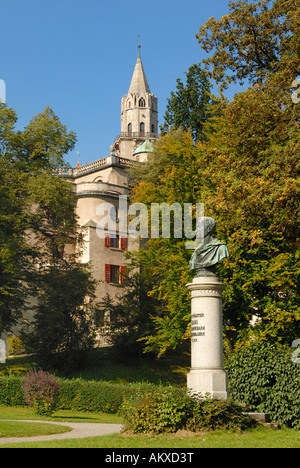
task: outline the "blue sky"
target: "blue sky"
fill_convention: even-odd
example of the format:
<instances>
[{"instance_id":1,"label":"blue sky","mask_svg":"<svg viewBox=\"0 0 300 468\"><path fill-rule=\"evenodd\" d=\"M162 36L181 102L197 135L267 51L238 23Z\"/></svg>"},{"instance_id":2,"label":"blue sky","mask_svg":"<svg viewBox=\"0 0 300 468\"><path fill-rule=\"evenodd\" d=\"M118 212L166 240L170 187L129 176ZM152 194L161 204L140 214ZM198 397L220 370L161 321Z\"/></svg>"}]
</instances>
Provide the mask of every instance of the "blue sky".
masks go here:
<instances>
[{"instance_id":1,"label":"blue sky","mask_svg":"<svg viewBox=\"0 0 300 468\"><path fill-rule=\"evenodd\" d=\"M74 150L67 159L74 167L77 162L77 150L82 164L107 156L111 145L120 131L120 117L121 99L128 91L137 56L138 34L141 38L143 63L151 91L158 97L160 123L162 122L167 100L175 89L177 77L184 79L184 73L190 66L206 57L195 37L201 25L212 16L219 18L228 12L228 0L152 0L148 1L134 0L112 0L105 2L101 0L0 0L1 42L0 77L6 84L6 103L15 109L19 117L18 128L26 126L32 117L49 105L69 129L76 132L78 141Z\"/></svg>"}]
</instances>

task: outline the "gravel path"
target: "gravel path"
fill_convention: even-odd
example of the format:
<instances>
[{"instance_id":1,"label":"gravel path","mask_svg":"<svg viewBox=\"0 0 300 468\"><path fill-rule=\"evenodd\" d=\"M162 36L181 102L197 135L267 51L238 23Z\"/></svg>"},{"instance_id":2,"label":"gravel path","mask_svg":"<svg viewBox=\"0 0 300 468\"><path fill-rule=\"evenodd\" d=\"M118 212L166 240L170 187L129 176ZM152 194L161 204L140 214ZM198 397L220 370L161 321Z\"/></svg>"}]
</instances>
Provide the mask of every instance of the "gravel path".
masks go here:
<instances>
[{"instance_id":1,"label":"gravel path","mask_svg":"<svg viewBox=\"0 0 300 468\"><path fill-rule=\"evenodd\" d=\"M0 446L8 443L27 442L46 441L68 439L73 439L99 436L108 435L120 432L122 427L121 424L112 424L90 423L77 423L45 421L19 420L17 421L22 422L31 422L50 424L55 424L72 428L72 431L60 434L56 434L40 436L16 438L0 438Z\"/></svg>"}]
</instances>

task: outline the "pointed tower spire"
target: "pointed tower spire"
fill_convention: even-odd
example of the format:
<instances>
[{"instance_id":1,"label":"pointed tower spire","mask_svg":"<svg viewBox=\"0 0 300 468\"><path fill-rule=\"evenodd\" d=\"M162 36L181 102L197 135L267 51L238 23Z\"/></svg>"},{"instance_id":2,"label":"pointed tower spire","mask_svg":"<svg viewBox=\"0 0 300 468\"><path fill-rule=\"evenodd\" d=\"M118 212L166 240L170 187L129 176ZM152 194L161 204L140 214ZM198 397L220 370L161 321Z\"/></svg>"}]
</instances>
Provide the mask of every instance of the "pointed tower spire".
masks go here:
<instances>
[{"instance_id":1,"label":"pointed tower spire","mask_svg":"<svg viewBox=\"0 0 300 468\"><path fill-rule=\"evenodd\" d=\"M128 93L122 97L121 106L121 133L114 143L114 149L117 155L124 158L133 159L139 156L132 155L135 149L143 143L148 138L151 143L158 137L158 106L157 97L151 93L143 67L140 50L141 46L139 40L138 47L138 55L130 86Z\"/></svg>"},{"instance_id":2,"label":"pointed tower spire","mask_svg":"<svg viewBox=\"0 0 300 468\"><path fill-rule=\"evenodd\" d=\"M129 89L128 94L136 94L149 93L150 95L150 90L142 63L140 50L141 48L140 42L140 38L139 37L138 50L138 56L134 71Z\"/></svg>"}]
</instances>

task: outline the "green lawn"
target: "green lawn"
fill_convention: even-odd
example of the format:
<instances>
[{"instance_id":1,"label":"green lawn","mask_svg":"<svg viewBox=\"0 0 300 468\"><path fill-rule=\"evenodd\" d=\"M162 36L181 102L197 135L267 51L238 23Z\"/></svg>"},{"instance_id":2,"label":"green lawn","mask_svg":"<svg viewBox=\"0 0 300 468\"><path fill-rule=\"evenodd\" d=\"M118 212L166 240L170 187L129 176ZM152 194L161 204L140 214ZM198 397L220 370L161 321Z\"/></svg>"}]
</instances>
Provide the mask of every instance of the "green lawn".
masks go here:
<instances>
[{"instance_id":1,"label":"green lawn","mask_svg":"<svg viewBox=\"0 0 300 468\"><path fill-rule=\"evenodd\" d=\"M61 422L77 422L108 423L118 423L122 422L120 417L115 415L88 413L61 410L54 413L51 417L39 416L25 408L5 407L0 407L0 438L15 437L31 437L35 436L56 434L68 432L72 429L67 426L62 426L54 424L48 424L23 422L19 420L34 420ZM5 421L5 419L13 421Z\"/></svg>"},{"instance_id":2,"label":"green lawn","mask_svg":"<svg viewBox=\"0 0 300 468\"><path fill-rule=\"evenodd\" d=\"M285 428L275 429L268 427L261 427L240 433L225 431L215 431L196 434L182 432L175 434L156 436L143 436L120 434L92 438L63 440L45 442L31 442L12 444L6 444L0 448L39 448L43 447L52 448L166 448L172 449L185 448L300 448L300 432ZM69 430L64 427L34 423L22 423L17 421L21 419L28 419L56 421L75 422L122 423L121 417L115 415L73 412L69 411L57 411L51 418L39 417L23 408L0 407L0 437L19 437L50 434L62 432ZM14 419L14 422L6 423L3 419Z\"/></svg>"},{"instance_id":3,"label":"green lawn","mask_svg":"<svg viewBox=\"0 0 300 468\"><path fill-rule=\"evenodd\" d=\"M0 448L16 447L21 448L25 447L74 448L144 448L242 448L300 448L300 431L285 428L279 429L272 429L268 427L257 427L259 428L239 433L224 431L215 431L198 434L188 434L162 435L157 437L147 436L132 436L121 434L92 438L63 440L35 443L6 444ZM185 385L190 356L183 352L164 360L144 359L128 360L128 362L119 362L111 358L109 349L100 349L95 351L94 357L80 373L75 373L64 377L81 377L88 380L102 380L119 383L135 382L170 383L174 385ZM50 418L37 416L24 408L0 407L0 435L19 437L21 433L25 436L40 435L53 429L50 425L25 425L17 421L22 419L31 420L43 420L68 422L121 423L121 418L117 415L75 412L71 411L56 411ZM21 375L34 365L33 357L24 357L9 359L6 365L0 365L0 374L17 374ZM16 422L9 424L4 423L3 419L11 419ZM54 426L55 433L61 430L61 426Z\"/></svg>"},{"instance_id":4,"label":"green lawn","mask_svg":"<svg viewBox=\"0 0 300 468\"><path fill-rule=\"evenodd\" d=\"M136 436L114 435L82 439L76 439L29 443L7 444L1 448L89 448L105 448L109 449L140 448L160 448L164 449L197 448L300 448L300 433L292 430L286 429L274 430L266 428L260 428L253 430L240 433L233 433L224 431L220 431L191 435L166 435L154 437L146 436Z\"/></svg>"},{"instance_id":5,"label":"green lawn","mask_svg":"<svg viewBox=\"0 0 300 468\"><path fill-rule=\"evenodd\" d=\"M120 416L114 414L98 413L85 413L76 411L62 410L57 411L50 417L43 416L39 416L34 413L26 408L17 407L8 407L0 406L0 424L2 424L1 420L7 419L14 420L35 420L59 422L80 422L103 423L118 424L123 422Z\"/></svg>"},{"instance_id":6,"label":"green lawn","mask_svg":"<svg viewBox=\"0 0 300 468\"><path fill-rule=\"evenodd\" d=\"M15 437L21 438L22 437L29 437L46 435L62 433L72 430L66 426L59 426L54 424L34 423L14 421L0 421L0 438Z\"/></svg>"}]
</instances>

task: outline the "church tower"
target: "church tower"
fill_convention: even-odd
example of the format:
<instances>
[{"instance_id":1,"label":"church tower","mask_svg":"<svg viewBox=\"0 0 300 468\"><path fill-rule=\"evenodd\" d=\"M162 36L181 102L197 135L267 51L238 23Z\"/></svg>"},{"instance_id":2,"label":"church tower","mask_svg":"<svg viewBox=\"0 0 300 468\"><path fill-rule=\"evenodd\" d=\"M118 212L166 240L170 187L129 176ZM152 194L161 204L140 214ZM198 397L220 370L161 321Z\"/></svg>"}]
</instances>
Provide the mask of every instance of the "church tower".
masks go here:
<instances>
[{"instance_id":1,"label":"church tower","mask_svg":"<svg viewBox=\"0 0 300 468\"><path fill-rule=\"evenodd\" d=\"M114 145L114 150L118 157L130 159L139 159L133 153L145 140L154 141L158 135L158 116L157 97L151 93L142 62L140 50L141 46L139 44L138 49L138 56L128 93L122 97L121 106L121 133L117 138Z\"/></svg>"}]
</instances>

